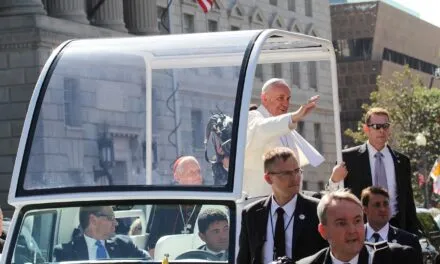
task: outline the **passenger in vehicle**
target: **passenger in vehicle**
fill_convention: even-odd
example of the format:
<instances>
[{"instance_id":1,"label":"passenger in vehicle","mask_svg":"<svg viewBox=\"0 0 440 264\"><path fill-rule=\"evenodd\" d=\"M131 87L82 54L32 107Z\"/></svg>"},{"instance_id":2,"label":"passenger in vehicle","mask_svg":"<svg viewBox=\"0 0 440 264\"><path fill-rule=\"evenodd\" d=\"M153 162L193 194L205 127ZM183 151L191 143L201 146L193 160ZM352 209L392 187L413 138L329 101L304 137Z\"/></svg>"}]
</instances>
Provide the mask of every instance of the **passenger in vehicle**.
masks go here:
<instances>
[{"instance_id":1,"label":"passenger in vehicle","mask_svg":"<svg viewBox=\"0 0 440 264\"><path fill-rule=\"evenodd\" d=\"M299 193L302 179L302 171L298 164L292 149L285 147L278 147L264 154L264 178L267 184L271 186L272 191L271 195L245 207L242 213L241 233L239 239L239 249L237 263L243 264L248 263L259 264L272 262L280 257L287 256L295 261L312 254L327 246L327 242L321 237L317 230L318 224L317 210L318 200Z\"/></svg>"},{"instance_id":2,"label":"passenger in vehicle","mask_svg":"<svg viewBox=\"0 0 440 264\"><path fill-rule=\"evenodd\" d=\"M219 209L208 209L202 212L201 212L198 218L199 237L206 243L198 248L198 249L206 251L213 254L213 256L218 258L213 260L228 261L229 234L229 225L227 216L224 212Z\"/></svg>"},{"instance_id":3,"label":"passenger in vehicle","mask_svg":"<svg viewBox=\"0 0 440 264\"><path fill-rule=\"evenodd\" d=\"M298 133L295 130L297 123L303 119L313 111L317 104L319 96L310 97L309 101L294 112L288 112L291 95L291 90L286 81L282 79L274 78L269 80L263 85L261 93L261 105L255 110L249 112L247 132L247 139L245 151L244 176L243 189L248 195L252 197L269 195L271 192L270 187L264 183L263 177L264 173L262 157L265 152L279 146L283 146L292 149L295 153L300 167L310 164L313 166L317 166L323 162L324 158Z\"/></svg>"},{"instance_id":4,"label":"passenger in vehicle","mask_svg":"<svg viewBox=\"0 0 440 264\"><path fill-rule=\"evenodd\" d=\"M142 223L140 218L136 218L138 219L134 220L130 226L130 228L128 234L129 235L140 235L142 231Z\"/></svg>"},{"instance_id":5,"label":"passenger in vehicle","mask_svg":"<svg viewBox=\"0 0 440 264\"><path fill-rule=\"evenodd\" d=\"M415 249L419 261L416 263L422 263L422 250L417 236L399 228L397 228L389 224L389 220L391 216L391 212L388 192L383 188L376 186L371 186L364 189L361 194L361 200L363 207L364 214L366 215L367 222L365 225L365 240L371 242L376 243L382 241L386 241L409 246Z\"/></svg>"},{"instance_id":6,"label":"passenger in vehicle","mask_svg":"<svg viewBox=\"0 0 440 264\"><path fill-rule=\"evenodd\" d=\"M136 247L128 236L119 235L115 235L115 230L117 223L113 210L111 206L89 206L80 208L79 220L83 233L75 237L72 241L55 247L54 254L56 261L90 260L101 259L125 258L128 259L152 259L147 252Z\"/></svg>"},{"instance_id":7,"label":"passenger in vehicle","mask_svg":"<svg viewBox=\"0 0 440 264\"><path fill-rule=\"evenodd\" d=\"M152 208L148 224L147 231L149 235L147 246L149 250L150 255L154 257L154 249L159 238L166 235L186 233L193 233L196 220L201 208L201 205L176 205L154 205ZM201 169L197 160L192 156L184 156L176 160L173 167L174 171L174 180L175 184L184 185L201 185L202 183Z\"/></svg>"},{"instance_id":8,"label":"passenger in vehicle","mask_svg":"<svg viewBox=\"0 0 440 264\"><path fill-rule=\"evenodd\" d=\"M214 181L214 185L226 185L228 180L228 176L230 153L231 144L232 126L232 118L222 113L218 113L211 116L209 120L206 128L205 143L205 159L211 164L213 177ZM212 139L211 142L215 151L214 158L208 157L208 146L210 138Z\"/></svg>"},{"instance_id":9,"label":"passenger in vehicle","mask_svg":"<svg viewBox=\"0 0 440 264\"><path fill-rule=\"evenodd\" d=\"M300 264L316 264L339 263L362 263L383 264L418 263L414 249L410 247L397 244L384 242L375 244L371 244L365 241L365 236L362 205L359 199L348 190L340 190L326 194L320 201L318 207L319 227L318 227L320 234L329 242L330 246L321 250L313 255L300 260L295 263Z\"/></svg>"}]
</instances>

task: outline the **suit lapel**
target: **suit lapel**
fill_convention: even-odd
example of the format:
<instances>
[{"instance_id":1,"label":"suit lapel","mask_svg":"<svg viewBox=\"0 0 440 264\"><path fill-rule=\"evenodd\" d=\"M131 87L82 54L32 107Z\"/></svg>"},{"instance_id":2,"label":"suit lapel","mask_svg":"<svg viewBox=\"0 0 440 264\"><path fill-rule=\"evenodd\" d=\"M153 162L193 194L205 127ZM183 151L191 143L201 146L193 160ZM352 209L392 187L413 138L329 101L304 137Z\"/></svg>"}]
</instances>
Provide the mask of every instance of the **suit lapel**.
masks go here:
<instances>
[{"instance_id":1,"label":"suit lapel","mask_svg":"<svg viewBox=\"0 0 440 264\"><path fill-rule=\"evenodd\" d=\"M74 253L75 256L76 254L76 260L80 260L89 259L88 250L87 245L85 239L83 235L79 236L73 240L72 245Z\"/></svg>"},{"instance_id":2,"label":"suit lapel","mask_svg":"<svg viewBox=\"0 0 440 264\"><path fill-rule=\"evenodd\" d=\"M369 157L369 151L368 153L367 143L364 144L360 146L358 154L361 158L359 159L360 161L360 167L359 171L363 171L362 185L361 190L366 187L372 185L372 175Z\"/></svg>"},{"instance_id":3,"label":"suit lapel","mask_svg":"<svg viewBox=\"0 0 440 264\"><path fill-rule=\"evenodd\" d=\"M304 212L304 198L299 194L297 194L297 198L296 207L294 213L293 229L292 242L292 256L295 256L294 252L297 244L296 242L301 231L304 223L304 221L306 218L306 212Z\"/></svg>"},{"instance_id":4,"label":"suit lapel","mask_svg":"<svg viewBox=\"0 0 440 264\"><path fill-rule=\"evenodd\" d=\"M397 235L398 237L397 231L393 226L389 225L388 238L388 242L390 242L397 243Z\"/></svg>"},{"instance_id":5,"label":"suit lapel","mask_svg":"<svg viewBox=\"0 0 440 264\"><path fill-rule=\"evenodd\" d=\"M359 254L358 264L368 264L369 262L368 263L369 258L369 254L367 248L364 246L363 245L361 252Z\"/></svg>"},{"instance_id":6,"label":"suit lapel","mask_svg":"<svg viewBox=\"0 0 440 264\"><path fill-rule=\"evenodd\" d=\"M395 173L396 187L397 194L398 200L405 200L406 194L406 189L404 188L405 184L403 181L406 180L401 175L405 175L405 172L401 171L402 167L402 166L399 165L401 164L400 155L392 150L390 146L387 146L391 154L393 160ZM401 208L401 203L398 203L399 211L400 212L405 212L405 208Z\"/></svg>"},{"instance_id":7,"label":"suit lapel","mask_svg":"<svg viewBox=\"0 0 440 264\"><path fill-rule=\"evenodd\" d=\"M266 240L266 235L268 216L270 211L271 201L272 196L270 195L263 203L261 207L255 211L255 228L252 230L256 230L255 238L254 243L255 248L255 252L261 252L262 250L263 245ZM256 259L257 260L256 263L262 263L261 256L261 254L257 254Z\"/></svg>"},{"instance_id":8,"label":"suit lapel","mask_svg":"<svg viewBox=\"0 0 440 264\"><path fill-rule=\"evenodd\" d=\"M106 240L105 242L105 246L110 258L116 258L121 257L117 255L116 245L114 241L112 240Z\"/></svg>"}]
</instances>

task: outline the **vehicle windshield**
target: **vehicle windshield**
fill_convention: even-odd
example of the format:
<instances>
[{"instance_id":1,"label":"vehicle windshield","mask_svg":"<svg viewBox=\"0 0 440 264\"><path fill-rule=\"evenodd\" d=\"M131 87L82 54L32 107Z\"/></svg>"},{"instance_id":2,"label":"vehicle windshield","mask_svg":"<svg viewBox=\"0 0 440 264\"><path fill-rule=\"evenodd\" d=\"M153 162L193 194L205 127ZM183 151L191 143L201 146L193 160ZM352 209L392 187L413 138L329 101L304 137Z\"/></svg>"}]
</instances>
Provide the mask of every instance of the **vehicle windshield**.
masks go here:
<instances>
[{"instance_id":1,"label":"vehicle windshield","mask_svg":"<svg viewBox=\"0 0 440 264\"><path fill-rule=\"evenodd\" d=\"M166 256L170 261L177 260L184 262L202 260L206 262L226 262L233 256L234 244L233 233L235 229L234 205L230 204L189 202L180 204L167 202L168 203L104 204L100 204L52 208L41 210L35 209L27 211L23 216L13 251L8 263L22 264L27 263L53 263L67 261L104 260L139 260L161 262Z\"/></svg>"},{"instance_id":2,"label":"vehicle windshield","mask_svg":"<svg viewBox=\"0 0 440 264\"><path fill-rule=\"evenodd\" d=\"M250 38L255 32L226 35L231 41L224 42L225 34L204 34L199 41L181 39L177 44L175 36L159 37L168 39L157 41L153 38L132 38L108 41L102 40L81 40L70 43L64 48L46 77L37 105L37 109L30 135L32 144L27 146L27 166L21 172L24 193L37 190L106 186L169 186L174 185L209 186L224 187L228 182L229 158L232 142L232 120L236 100L241 61ZM220 62L212 65L202 57L204 53L232 54L240 60ZM195 59L184 65L179 64L179 56L202 58L204 62L197 64ZM175 43L172 45L159 45L158 43ZM201 43L195 48L191 43Z\"/></svg>"}]
</instances>

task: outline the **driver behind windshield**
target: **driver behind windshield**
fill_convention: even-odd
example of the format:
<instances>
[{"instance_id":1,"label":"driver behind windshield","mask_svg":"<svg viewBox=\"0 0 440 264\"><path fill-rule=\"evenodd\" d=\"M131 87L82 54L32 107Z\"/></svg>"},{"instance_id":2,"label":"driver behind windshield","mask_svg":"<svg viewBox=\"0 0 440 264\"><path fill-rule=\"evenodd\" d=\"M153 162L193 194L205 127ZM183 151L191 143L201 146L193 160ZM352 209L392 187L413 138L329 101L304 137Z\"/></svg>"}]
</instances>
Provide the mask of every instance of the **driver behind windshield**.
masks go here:
<instances>
[{"instance_id":1,"label":"driver behind windshield","mask_svg":"<svg viewBox=\"0 0 440 264\"><path fill-rule=\"evenodd\" d=\"M227 261L228 259L229 235L229 225L228 221L227 216L224 212L219 209L207 209L202 212L199 216L198 221L199 237L206 243L197 249L206 251L213 254L217 259L214 260Z\"/></svg>"},{"instance_id":2,"label":"driver behind windshield","mask_svg":"<svg viewBox=\"0 0 440 264\"><path fill-rule=\"evenodd\" d=\"M80 227L84 231L73 237L72 241L61 245L57 245L54 250L54 255L57 261L92 260L117 258L138 259L151 259L150 255L145 251L138 248L128 236L120 235L115 235L115 230L117 223L113 210L111 206L88 206L80 208L79 217Z\"/></svg>"}]
</instances>

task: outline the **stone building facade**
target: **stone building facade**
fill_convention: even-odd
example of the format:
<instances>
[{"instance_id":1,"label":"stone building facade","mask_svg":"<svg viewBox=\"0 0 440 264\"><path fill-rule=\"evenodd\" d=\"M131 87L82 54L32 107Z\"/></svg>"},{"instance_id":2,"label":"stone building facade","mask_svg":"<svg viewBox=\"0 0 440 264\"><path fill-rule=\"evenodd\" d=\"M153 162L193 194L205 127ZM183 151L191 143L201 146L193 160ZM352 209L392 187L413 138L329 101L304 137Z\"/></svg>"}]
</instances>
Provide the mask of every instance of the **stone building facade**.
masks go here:
<instances>
[{"instance_id":1,"label":"stone building facade","mask_svg":"<svg viewBox=\"0 0 440 264\"><path fill-rule=\"evenodd\" d=\"M440 28L437 27L383 1L366 1L361 3L339 4L331 5L332 35L338 62L338 74L339 94L341 106L341 128L343 132L349 128L356 131L358 122L362 116L361 104L369 102L369 94L376 89L376 79L378 75L388 78L396 71L401 71L406 64L419 75L426 86L440 87L440 81L433 78L434 70L440 63ZM354 143L350 138L343 136L343 146L350 146Z\"/></svg>"},{"instance_id":2,"label":"stone building facade","mask_svg":"<svg viewBox=\"0 0 440 264\"><path fill-rule=\"evenodd\" d=\"M164 0L151 1L137 0L106 0L98 7L99 0L3 0L0 4L0 108L0 184L0 205L5 206L16 152L29 100L39 73L52 50L66 39L81 38L123 37L137 35L173 34L199 32L275 28L331 39L330 12L328 0L273 0L249 1L217 0L212 10L205 15L194 0L174 0L168 8L168 1ZM325 155L327 162L317 168L306 168L305 189L315 190L322 189L336 158L329 70L329 63L302 62L258 66L253 100L258 103L258 91L264 81L272 77L282 77L292 84L292 106L296 107L312 95L319 94L321 98L319 106L315 113L299 126L299 131ZM203 135L206 122L199 123L191 122L195 117L206 121L209 114L186 108L182 113L181 118L187 120L187 127L182 137ZM203 152L198 149L177 150L177 152L196 156L199 160L203 160ZM169 150L161 150L156 159L159 164ZM130 136L130 132L112 131L112 136L117 137L122 133ZM209 72L193 72L195 79L201 74L216 74ZM204 164L204 170L209 171L208 167ZM164 95L156 94L159 99ZM161 166L166 167L165 161Z\"/></svg>"}]
</instances>

